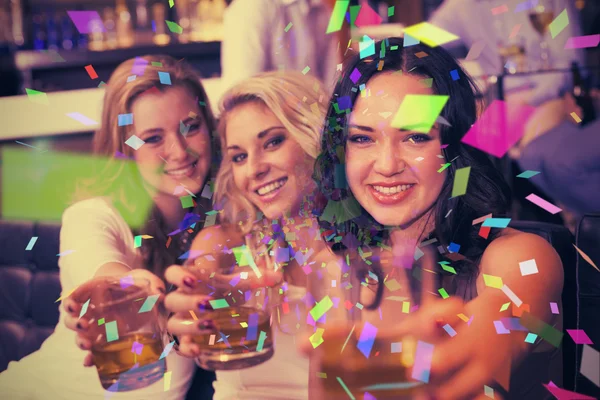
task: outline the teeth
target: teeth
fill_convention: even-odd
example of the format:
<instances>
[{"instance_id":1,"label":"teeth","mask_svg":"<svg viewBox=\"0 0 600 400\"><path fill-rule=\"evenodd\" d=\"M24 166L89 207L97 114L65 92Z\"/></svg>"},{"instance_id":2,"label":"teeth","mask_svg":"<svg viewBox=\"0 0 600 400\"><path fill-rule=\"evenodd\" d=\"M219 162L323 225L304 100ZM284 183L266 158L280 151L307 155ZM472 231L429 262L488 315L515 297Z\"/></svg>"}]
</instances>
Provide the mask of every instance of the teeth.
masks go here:
<instances>
[{"instance_id":1,"label":"teeth","mask_svg":"<svg viewBox=\"0 0 600 400\"><path fill-rule=\"evenodd\" d=\"M170 171L166 172L166 174L174 176L181 176L186 175L189 171L195 167L196 163L193 163L193 164L187 167L180 169Z\"/></svg>"},{"instance_id":2,"label":"teeth","mask_svg":"<svg viewBox=\"0 0 600 400\"><path fill-rule=\"evenodd\" d=\"M406 190L415 185L411 184L408 184L410 185L399 185L395 187L393 187L373 186L374 189L379 192L385 194L395 194Z\"/></svg>"},{"instance_id":3,"label":"teeth","mask_svg":"<svg viewBox=\"0 0 600 400\"><path fill-rule=\"evenodd\" d=\"M281 187L285 182L287 178L285 178L260 188L256 191L258 194L262 196L271 192Z\"/></svg>"}]
</instances>

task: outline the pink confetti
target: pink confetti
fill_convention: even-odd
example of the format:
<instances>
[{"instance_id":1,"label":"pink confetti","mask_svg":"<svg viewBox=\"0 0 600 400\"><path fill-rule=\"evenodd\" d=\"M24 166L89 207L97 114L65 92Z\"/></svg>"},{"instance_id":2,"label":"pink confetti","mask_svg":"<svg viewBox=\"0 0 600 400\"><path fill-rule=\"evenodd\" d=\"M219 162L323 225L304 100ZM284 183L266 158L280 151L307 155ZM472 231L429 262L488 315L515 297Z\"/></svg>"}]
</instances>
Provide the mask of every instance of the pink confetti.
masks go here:
<instances>
[{"instance_id":1,"label":"pink confetti","mask_svg":"<svg viewBox=\"0 0 600 400\"><path fill-rule=\"evenodd\" d=\"M514 26L509 36L509 39L511 39L515 37L519 32L521 28L522 25L520 24L518 24Z\"/></svg>"},{"instance_id":2,"label":"pink confetti","mask_svg":"<svg viewBox=\"0 0 600 400\"><path fill-rule=\"evenodd\" d=\"M132 276L126 276L122 278L121 277L120 282L121 288L124 289L134 284L134 281Z\"/></svg>"},{"instance_id":3,"label":"pink confetti","mask_svg":"<svg viewBox=\"0 0 600 400\"><path fill-rule=\"evenodd\" d=\"M432 355L433 355L434 345L422 341L418 341L417 346L415 357L415 362L413 368L412 374L412 378L422 382L428 383L430 374Z\"/></svg>"},{"instance_id":4,"label":"pink confetti","mask_svg":"<svg viewBox=\"0 0 600 400\"><path fill-rule=\"evenodd\" d=\"M569 38L565 44L564 49L569 49L588 48L597 47L600 43L600 34L593 35L589 35L585 36L573 37Z\"/></svg>"},{"instance_id":5,"label":"pink confetti","mask_svg":"<svg viewBox=\"0 0 600 400\"><path fill-rule=\"evenodd\" d=\"M506 329L506 328L502 322L503 321L493 321L497 334L509 334L510 332L510 330Z\"/></svg>"},{"instance_id":6,"label":"pink confetti","mask_svg":"<svg viewBox=\"0 0 600 400\"><path fill-rule=\"evenodd\" d=\"M553 394L558 400L595 400L595 398L593 397L581 394L556 387L553 383L552 385L548 384L543 384L545 388Z\"/></svg>"},{"instance_id":7,"label":"pink confetti","mask_svg":"<svg viewBox=\"0 0 600 400\"><path fill-rule=\"evenodd\" d=\"M586 333L583 330L579 329L567 329L567 332L571 337L576 344L585 344L592 345L593 343Z\"/></svg>"},{"instance_id":8,"label":"pink confetti","mask_svg":"<svg viewBox=\"0 0 600 400\"><path fill-rule=\"evenodd\" d=\"M509 11L508 7L505 3L504 5L497 7L491 9L493 15L498 15Z\"/></svg>"},{"instance_id":9,"label":"pink confetti","mask_svg":"<svg viewBox=\"0 0 600 400\"><path fill-rule=\"evenodd\" d=\"M367 4L363 4L355 20L355 26L359 27L371 25L380 25L382 21L381 16L376 12Z\"/></svg>"},{"instance_id":10,"label":"pink confetti","mask_svg":"<svg viewBox=\"0 0 600 400\"><path fill-rule=\"evenodd\" d=\"M141 355L144 345L135 341L134 342L132 346L132 353L136 353L137 355Z\"/></svg>"},{"instance_id":11,"label":"pink confetti","mask_svg":"<svg viewBox=\"0 0 600 400\"><path fill-rule=\"evenodd\" d=\"M550 307L553 314L559 314L559 311L557 303L553 302L550 302Z\"/></svg>"},{"instance_id":12,"label":"pink confetti","mask_svg":"<svg viewBox=\"0 0 600 400\"><path fill-rule=\"evenodd\" d=\"M556 206L545 200L534 194L530 194L529 196L525 197L526 199L542 208L552 214L555 214L562 211L562 209Z\"/></svg>"},{"instance_id":13,"label":"pink confetti","mask_svg":"<svg viewBox=\"0 0 600 400\"><path fill-rule=\"evenodd\" d=\"M95 32L104 32L105 30L102 20L97 11L67 11L68 14L75 26L79 33L85 34Z\"/></svg>"},{"instance_id":14,"label":"pink confetti","mask_svg":"<svg viewBox=\"0 0 600 400\"><path fill-rule=\"evenodd\" d=\"M494 100L475 124L470 129L467 134L463 137L462 142L501 159L506 153L524 134L524 127L527 121L536 110L534 107L526 105L520 105L513 102L508 103L500 100Z\"/></svg>"}]
</instances>

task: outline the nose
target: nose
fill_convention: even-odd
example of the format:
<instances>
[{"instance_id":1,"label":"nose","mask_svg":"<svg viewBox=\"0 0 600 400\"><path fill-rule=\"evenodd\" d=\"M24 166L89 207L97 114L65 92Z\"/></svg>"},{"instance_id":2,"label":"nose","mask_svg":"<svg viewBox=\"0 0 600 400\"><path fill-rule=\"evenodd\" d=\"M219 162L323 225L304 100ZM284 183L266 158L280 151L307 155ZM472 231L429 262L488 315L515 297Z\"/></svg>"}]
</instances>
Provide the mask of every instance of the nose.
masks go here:
<instances>
[{"instance_id":1,"label":"nose","mask_svg":"<svg viewBox=\"0 0 600 400\"><path fill-rule=\"evenodd\" d=\"M166 141L164 149L164 156L167 160L176 161L185 159L187 156L187 152L186 150L188 146L185 137L177 132L169 135Z\"/></svg>"},{"instance_id":2,"label":"nose","mask_svg":"<svg viewBox=\"0 0 600 400\"><path fill-rule=\"evenodd\" d=\"M389 177L399 174L406 168L406 164L401 153L399 148L392 145L391 141L386 140L380 145L375 157L374 168L373 168L375 172L384 176Z\"/></svg>"},{"instance_id":3,"label":"nose","mask_svg":"<svg viewBox=\"0 0 600 400\"><path fill-rule=\"evenodd\" d=\"M268 173L269 169L269 164L265 160L265 159L259 156L253 155L248 156L248 173L251 178L256 179L260 179Z\"/></svg>"}]
</instances>

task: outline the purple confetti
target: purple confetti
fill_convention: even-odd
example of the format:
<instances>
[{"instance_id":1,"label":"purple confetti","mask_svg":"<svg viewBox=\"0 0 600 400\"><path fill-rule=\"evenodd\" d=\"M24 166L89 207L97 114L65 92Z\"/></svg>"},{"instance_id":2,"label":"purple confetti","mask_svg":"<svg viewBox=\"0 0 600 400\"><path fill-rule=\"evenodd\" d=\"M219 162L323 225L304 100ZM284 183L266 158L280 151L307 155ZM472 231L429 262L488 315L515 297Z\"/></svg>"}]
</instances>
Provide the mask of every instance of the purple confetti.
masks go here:
<instances>
[{"instance_id":1,"label":"purple confetti","mask_svg":"<svg viewBox=\"0 0 600 400\"><path fill-rule=\"evenodd\" d=\"M124 289L130 286L134 285L134 281L132 276L126 276L122 278L121 277L120 282L121 288Z\"/></svg>"},{"instance_id":2,"label":"purple confetti","mask_svg":"<svg viewBox=\"0 0 600 400\"><path fill-rule=\"evenodd\" d=\"M369 358L374 342L377 332L377 328L368 322L366 322L363 328L358 342L357 347L366 358Z\"/></svg>"},{"instance_id":3,"label":"purple confetti","mask_svg":"<svg viewBox=\"0 0 600 400\"><path fill-rule=\"evenodd\" d=\"M136 57L134 61L134 64L131 71L133 75L142 76L144 75L144 72L149 63L149 61L144 59L140 57Z\"/></svg>"},{"instance_id":4,"label":"purple confetti","mask_svg":"<svg viewBox=\"0 0 600 400\"><path fill-rule=\"evenodd\" d=\"M428 383L430 374L431 364L433 353L434 345L422 341L418 341L415 357L415 363L413 367L412 376L413 379L423 382Z\"/></svg>"},{"instance_id":5,"label":"purple confetti","mask_svg":"<svg viewBox=\"0 0 600 400\"><path fill-rule=\"evenodd\" d=\"M453 337L457 334L455 330L448 324L447 324L443 326L443 329L452 337Z\"/></svg>"},{"instance_id":6,"label":"purple confetti","mask_svg":"<svg viewBox=\"0 0 600 400\"><path fill-rule=\"evenodd\" d=\"M258 313L254 313L249 316L248 321L248 328L246 338L248 340L256 340L257 336L257 332L259 318L259 314Z\"/></svg>"},{"instance_id":7,"label":"purple confetti","mask_svg":"<svg viewBox=\"0 0 600 400\"><path fill-rule=\"evenodd\" d=\"M350 78L354 84L356 84L362 75L361 74L356 67L351 74L350 77Z\"/></svg>"},{"instance_id":8,"label":"purple confetti","mask_svg":"<svg viewBox=\"0 0 600 400\"><path fill-rule=\"evenodd\" d=\"M493 321L497 333L500 334L509 334L510 332L510 330L506 329L506 328L501 321Z\"/></svg>"},{"instance_id":9,"label":"purple confetti","mask_svg":"<svg viewBox=\"0 0 600 400\"><path fill-rule=\"evenodd\" d=\"M557 303L553 302L550 302L551 313L552 312L554 314L559 314L559 311Z\"/></svg>"},{"instance_id":10,"label":"purple confetti","mask_svg":"<svg viewBox=\"0 0 600 400\"><path fill-rule=\"evenodd\" d=\"M82 34L86 34L94 32L105 32L105 28L103 24L102 20L97 11L66 11L73 22L77 30Z\"/></svg>"}]
</instances>

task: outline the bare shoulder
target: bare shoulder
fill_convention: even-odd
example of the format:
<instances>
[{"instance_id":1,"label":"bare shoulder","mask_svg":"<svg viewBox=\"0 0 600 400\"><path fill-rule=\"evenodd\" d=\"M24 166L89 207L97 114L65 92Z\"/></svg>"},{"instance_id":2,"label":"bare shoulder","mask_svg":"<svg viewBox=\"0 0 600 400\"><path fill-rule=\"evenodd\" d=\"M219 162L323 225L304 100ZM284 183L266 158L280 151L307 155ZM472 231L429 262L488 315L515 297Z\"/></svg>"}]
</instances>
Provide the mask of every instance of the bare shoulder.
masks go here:
<instances>
[{"instance_id":1,"label":"bare shoulder","mask_svg":"<svg viewBox=\"0 0 600 400\"><path fill-rule=\"evenodd\" d=\"M481 269L483 273L500 276L508 274L518 274L518 276L525 276L520 267L520 263L527 261L534 260L539 278L548 281L560 282L562 288L563 272L563 268L561 260L554 248L543 238L537 235L508 228L494 240L488 246L483 255L481 262ZM533 271L533 269L527 271Z\"/></svg>"}]
</instances>

